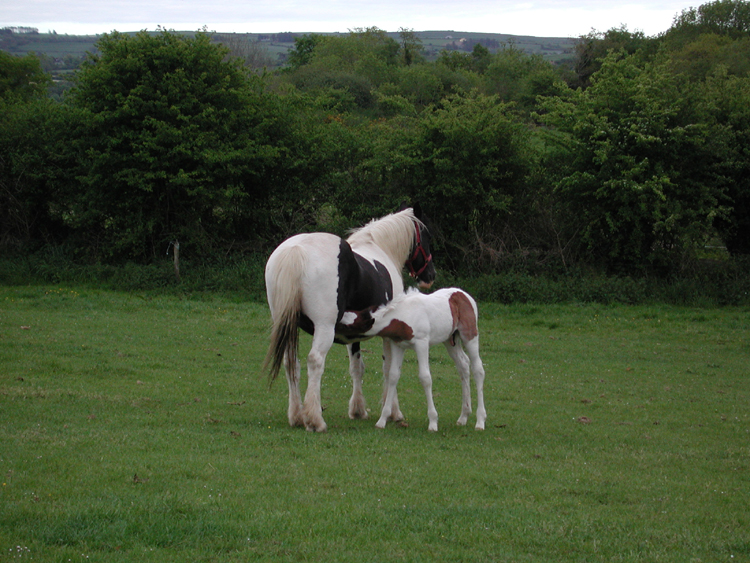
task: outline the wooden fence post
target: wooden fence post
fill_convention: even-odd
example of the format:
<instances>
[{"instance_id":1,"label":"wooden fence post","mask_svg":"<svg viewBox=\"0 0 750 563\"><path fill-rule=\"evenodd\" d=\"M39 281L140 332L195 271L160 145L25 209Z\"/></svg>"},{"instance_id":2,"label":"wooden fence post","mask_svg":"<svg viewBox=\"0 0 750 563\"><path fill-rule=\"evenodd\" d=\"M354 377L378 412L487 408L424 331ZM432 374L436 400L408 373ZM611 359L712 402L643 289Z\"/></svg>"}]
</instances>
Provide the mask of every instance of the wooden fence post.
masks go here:
<instances>
[{"instance_id":1,"label":"wooden fence post","mask_svg":"<svg viewBox=\"0 0 750 563\"><path fill-rule=\"evenodd\" d=\"M176 240L172 242L173 249L174 269L176 278L178 283L181 283L179 261L179 252L180 246L179 241Z\"/></svg>"}]
</instances>

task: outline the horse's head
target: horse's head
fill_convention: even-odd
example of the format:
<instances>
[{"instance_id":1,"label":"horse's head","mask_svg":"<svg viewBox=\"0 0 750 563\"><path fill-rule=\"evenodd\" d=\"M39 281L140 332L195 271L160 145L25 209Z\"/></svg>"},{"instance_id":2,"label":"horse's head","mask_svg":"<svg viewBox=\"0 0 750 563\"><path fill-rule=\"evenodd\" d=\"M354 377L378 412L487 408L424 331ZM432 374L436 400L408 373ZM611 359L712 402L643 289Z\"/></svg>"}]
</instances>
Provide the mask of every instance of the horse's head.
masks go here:
<instances>
[{"instance_id":1,"label":"horse's head","mask_svg":"<svg viewBox=\"0 0 750 563\"><path fill-rule=\"evenodd\" d=\"M419 220L415 223L416 227L416 233L414 246L406 265L411 276L417 280L420 288L426 289L430 287L436 278L436 270L432 258L431 248L432 236L428 228L425 223L426 219L418 203L413 208L415 217Z\"/></svg>"}]
</instances>

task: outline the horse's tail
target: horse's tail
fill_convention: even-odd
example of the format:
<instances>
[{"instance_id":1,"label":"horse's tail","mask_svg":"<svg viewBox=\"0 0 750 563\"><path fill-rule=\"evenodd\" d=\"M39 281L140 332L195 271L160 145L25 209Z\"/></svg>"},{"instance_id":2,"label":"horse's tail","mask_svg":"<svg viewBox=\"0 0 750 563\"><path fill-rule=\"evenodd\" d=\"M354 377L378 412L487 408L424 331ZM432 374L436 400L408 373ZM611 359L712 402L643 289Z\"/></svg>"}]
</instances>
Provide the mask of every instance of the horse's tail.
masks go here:
<instances>
[{"instance_id":1,"label":"horse's tail","mask_svg":"<svg viewBox=\"0 0 750 563\"><path fill-rule=\"evenodd\" d=\"M302 290L302 277L305 270L306 256L305 250L297 246L293 246L284 250L275 262L273 271L266 271L266 279L269 303L273 316L273 321L270 345L263 366L264 371L268 369L271 380L275 380L286 358L289 369L294 370L297 362L298 338L298 322L301 312Z\"/></svg>"}]
</instances>

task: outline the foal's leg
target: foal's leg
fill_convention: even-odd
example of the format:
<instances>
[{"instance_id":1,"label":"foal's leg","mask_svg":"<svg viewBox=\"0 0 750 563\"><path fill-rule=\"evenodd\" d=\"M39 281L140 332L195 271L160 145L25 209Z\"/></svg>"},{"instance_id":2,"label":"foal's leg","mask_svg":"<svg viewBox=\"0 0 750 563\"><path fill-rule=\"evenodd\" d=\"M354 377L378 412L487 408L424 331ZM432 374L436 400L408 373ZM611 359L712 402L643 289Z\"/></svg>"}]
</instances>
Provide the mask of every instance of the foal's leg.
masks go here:
<instances>
[{"instance_id":1,"label":"foal's leg","mask_svg":"<svg viewBox=\"0 0 750 563\"><path fill-rule=\"evenodd\" d=\"M432 392L432 381L429 366L429 342L426 340L414 342L414 348L417 355L419 370L419 378L425 392L428 409L428 430L434 432L438 431L438 414L434 404Z\"/></svg>"},{"instance_id":2,"label":"foal's leg","mask_svg":"<svg viewBox=\"0 0 750 563\"><path fill-rule=\"evenodd\" d=\"M455 364L460 376L462 392L462 405L461 414L457 421L458 425L462 426L466 425L468 418L472 411L471 403L470 380L470 364L469 359L463 349L460 340L456 338L455 345L451 345L450 339L444 343L448 352Z\"/></svg>"},{"instance_id":3,"label":"foal's leg","mask_svg":"<svg viewBox=\"0 0 750 563\"><path fill-rule=\"evenodd\" d=\"M479 339L478 336L465 343L471 362L471 367L477 391L477 420L475 429L480 430L485 430L486 413L483 395L483 385L485 377L485 373L482 361L479 355Z\"/></svg>"},{"instance_id":4,"label":"foal's leg","mask_svg":"<svg viewBox=\"0 0 750 563\"><path fill-rule=\"evenodd\" d=\"M328 428L322 416L321 399L321 380L325 365L325 358L333 343L334 337L334 324L329 325L316 325L310 352L307 358L307 371L308 383L303 408L303 417L307 431L325 432Z\"/></svg>"},{"instance_id":5,"label":"foal's leg","mask_svg":"<svg viewBox=\"0 0 750 563\"><path fill-rule=\"evenodd\" d=\"M300 375L300 363L297 359L294 366L289 366L285 355L284 362L284 367L288 384L289 390L288 418L290 426L303 426L304 422L302 414L302 401L299 387Z\"/></svg>"},{"instance_id":6,"label":"foal's leg","mask_svg":"<svg viewBox=\"0 0 750 563\"><path fill-rule=\"evenodd\" d=\"M389 388L389 375L394 361L392 358L392 351L399 348L400 352L400 359L398 362L399 371L403 358L403 350L398 347L389 339L383 337L383 392L381 404L384 406L386 403L386 399ZM392 397L389 402L390 410L389 420L398 422L405 419L400 409L397 392L397 388L394 387ZM398 350L395 354L399 354Z\"/></svg>"},{"instance_id":7,"label":"foal's leg","mask_svg":"<svg viewBox=\"0 0 750 563\"><path fill-rule=\"evenodd\" d=\"M400 377L404 351L401 347L394 345L390 345L389 371L384 373L385 384L386 388L384 389L385 393L380 417L376 424L376 428L384 428L388 419L392 419L393 415L392 408L393 402L396 392L396 388Z\"/></svg>"},{"instance_id":8,"label":"foal's leg","mask_svg":"<svg viewBox=\"0 0 750 563\"><path fill-rule=\"evenodd\" d=\"M350 369L350 373L353 385L353 389L349 404L349 417L352 419L367 419L369 415L366 409L366 405L362 390L362 386L364 373L364 362L362 357L359 342L347 346L349 355Z\"/></svg>"}]
</instances>

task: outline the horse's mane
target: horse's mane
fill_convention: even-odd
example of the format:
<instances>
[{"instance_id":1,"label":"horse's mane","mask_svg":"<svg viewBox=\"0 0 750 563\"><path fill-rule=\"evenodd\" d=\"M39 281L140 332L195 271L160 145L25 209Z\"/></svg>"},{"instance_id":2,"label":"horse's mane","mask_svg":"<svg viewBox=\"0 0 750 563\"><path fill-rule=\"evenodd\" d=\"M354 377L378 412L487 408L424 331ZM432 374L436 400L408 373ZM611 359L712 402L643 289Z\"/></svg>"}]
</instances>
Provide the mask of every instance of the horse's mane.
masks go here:
<instances>
[{"instance_id":1,"label":"horse's mane","mask_svg":"<svg viewBox=\"0 0 750 563\"><path fill-rule=\"evenodd\" d=\"M382 218L373 220L360 228L352 230L347 240L353 247L360 245L373 244L379 247L388 254L395 263L402 265L407 259L415 243L416 231L415 224L422 225L415 215L412 208L408 208L399 212L390 214Z\"/></svg>"}]
</instances>

